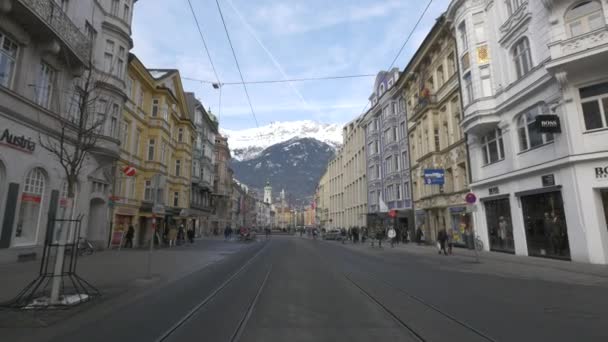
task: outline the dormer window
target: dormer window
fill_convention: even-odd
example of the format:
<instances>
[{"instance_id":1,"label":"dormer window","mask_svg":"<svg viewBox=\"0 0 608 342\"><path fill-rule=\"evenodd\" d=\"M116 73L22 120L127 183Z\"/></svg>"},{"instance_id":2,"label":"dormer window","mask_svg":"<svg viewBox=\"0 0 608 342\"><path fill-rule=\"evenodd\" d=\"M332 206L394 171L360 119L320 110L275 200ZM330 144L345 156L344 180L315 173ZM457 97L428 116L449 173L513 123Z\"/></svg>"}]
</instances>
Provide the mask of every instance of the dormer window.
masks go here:
<instances>
[{"instance_id":1,"label":"dormer window","mask_svg":"<svg viewBox=\"0 0 608 342\"><path fill-rule=\"evenodd\" d=\"M572 38L600 28L605 25L602 8L601 4L597 1L584 1L578 3L567 12L565 16L565 21L567 30Z\"/></svg>"},{"instance_id":2,"label":"dormer window","mask_svg":"<svg viewBox=\"0 0 608 342\"><path fill-rule=\"evenodd\" d=\"M380 96L384 93L385 89L384 84L381 84L379 88L379 94Z\"/></svg>"},{"instance_id":3,"label":"dormer window","mask_svg":"<svg viewBox=\"0 0 608 342\"><path fill-rule=\"evenodd\" d=\"M390 81L389 79L388 85L388 89L390 89L393 85L394 81L393 83L393 79L391 79Z\"/></svg>"}]
</instances>

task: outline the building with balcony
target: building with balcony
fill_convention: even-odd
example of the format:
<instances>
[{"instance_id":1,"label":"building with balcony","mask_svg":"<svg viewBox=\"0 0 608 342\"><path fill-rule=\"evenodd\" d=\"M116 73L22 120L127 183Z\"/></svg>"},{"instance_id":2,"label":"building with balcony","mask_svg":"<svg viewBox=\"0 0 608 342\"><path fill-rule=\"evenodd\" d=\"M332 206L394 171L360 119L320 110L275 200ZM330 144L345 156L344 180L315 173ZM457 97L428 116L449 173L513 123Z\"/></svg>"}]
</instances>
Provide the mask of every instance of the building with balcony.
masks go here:
<instances>
[{"instance_id":1,"label":"building with balcony","mask_svg":"<svg viewBox=\"0 0 608 342\"><path fill-rule=\"evenodd\" d=\"M396 86L400 76L399 70L395 68L389 71L382 71L378 73L374 86L374 91L369 98L370 108L364 115L360 124L365 130L365 138L368 221L367 225L376 228L393 226L402 232L406 229L412 231L414 227L413 206L410 189L409 153L405 99L402 93ZM391 220L388 215L391 209L396 216Z\"/></svg>"},{"instance_id":2,"label":"building with balcony","mask_svg":"<svg viewBox=\"0 0 608 342\"><path fill-rule=\"evenodd\" d=\"M129 58L128 73L128 99L121 125L121 158L117 166L116 187L113 196L116 205L114 211L114 230L123 230L131 224L135 227L135 244L142 244L150 239L154 224L161 235L171 226L183 225L187 228L195 222L196 216L191 214L190 208L191 194L192 149L196 135L196 130L189 111L179 72L173 69L147 69L135 55L131 54ZM128 177L121 171L130 166L136 169L135 176Z\"/></svg>"},{"instance_id":3,"label":"building with balcony","mask_svg":"<svg viewBox=\"0 0 608 342\"><path fill-rule=\"evenodd\" d=\"M191 215L195 217L194 225L197 236L198 235L211 233L210 217L213 210L213 202L212 198L215 175L215 157L214 148L216 137L218 133L218 124L214 116L206 111L203 105L195 98L194 93L186 93L186 97L191 115L196 128L195 141L193 148L191 206Z\"/></svg>"},{"instance_id":4,"label":"building with balcony","mask_svg":"<svg viewBox=\"0 0 608 342\"><path fill-rule=\"evenodd\" d=\"M465 229L472 225L472 216L466 211L465 195L469 191L465 140L460 125L462 114L457 70L455 56L455 42L450 31L449 25L442 15L436 22L406 67L398 84L406 101L408 116L408 127L413 196L415 211L416 227L420 227L428 241L434 241L442 228L452 232L456 243L462 243ZM444 175L443 180L434 185L425 180L425 171L430 172L435 169Z\"/></svg>"},{"instance_id":5,"label":"building with balcony","mask_svg":"<svg viewBox=\"0 0 608 342\"><path fill-rule=\"evenodd\" d=\"M608 68L605 61L608 48L606 31L607 5L605 1L480 1L454 0L450 5L446 15L456 35L464 104L462 127L468 138L472 179L470 187L480 200L474 211L476 232L484 242L487 249L518 254L604 264L608 263L608 232L606 224L606 179L604 171L608 163L608 129L606 117Z\"/></svg>"},{"instance_id":6,"label":"building with balcony","mask_svg":"<svg viewBox=\"0 0 608 342\"><path fill-rule=\"evenodd\" d=\"M52 217L62 217L70 211L83 217L81 234L99 247L106 247L110 236L110 199L113 189L113 164L120 156L119 124L126 96L125 70L128 52L132 46L130 26L134 0L121 1L115 8L109 1L85 1L0 0L0 223L0 261L15 260L21 256L34 257L40 253L46 237L51 239ZM62 131L74 135L81 120L89 125L75 104L82 98L84 80L89 74L98 83L88 89L97 102L84 112L98 119L95 124L98 133L94 148L84 161L77 180L74 203L67 203L67 176L59 162L59 157L45 149L40 142L45 141L47 146L57 143Z\"/></svg>"}]
</instances>

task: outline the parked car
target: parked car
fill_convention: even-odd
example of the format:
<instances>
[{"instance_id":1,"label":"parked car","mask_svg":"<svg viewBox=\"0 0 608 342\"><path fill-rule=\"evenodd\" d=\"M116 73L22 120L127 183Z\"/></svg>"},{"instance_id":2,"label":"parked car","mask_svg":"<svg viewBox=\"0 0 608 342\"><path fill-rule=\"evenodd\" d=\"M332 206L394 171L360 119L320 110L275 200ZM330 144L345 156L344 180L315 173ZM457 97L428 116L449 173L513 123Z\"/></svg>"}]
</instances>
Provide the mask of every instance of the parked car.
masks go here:
<instances>
[{"instance_id":1,"label":"parked car","mask_svg":"<svg viewBox=\"0 0 608 342\"><path fill-rule=\"evenodd\" d=\"M340 238L340 230L335 229L327 231L323 236L323 239L326 240L339 240Z\"/></svg>"}]
</instances>

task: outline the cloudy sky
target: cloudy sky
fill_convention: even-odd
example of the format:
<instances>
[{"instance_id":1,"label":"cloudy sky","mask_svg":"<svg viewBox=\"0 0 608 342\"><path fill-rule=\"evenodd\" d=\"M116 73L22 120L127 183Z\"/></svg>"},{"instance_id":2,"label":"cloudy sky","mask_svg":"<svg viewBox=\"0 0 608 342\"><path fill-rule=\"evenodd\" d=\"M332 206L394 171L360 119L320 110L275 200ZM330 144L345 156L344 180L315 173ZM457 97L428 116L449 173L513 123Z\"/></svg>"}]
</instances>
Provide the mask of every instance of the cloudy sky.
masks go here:
<instances>
[{"instance_id":1,"label":"cloudy sky","mask_svg":"<svg viewBox=\"0 0 608 342\"><path fill-rule=\"evenodd\" d=\"M427 0L219 0L245 81L255 81L364 74L374 74L389 67L404 41L427 4ZM134 52L148 68L178 68L182 77L212 81L216 79L199 34L187 0L148 0L136 2L133 27ZM308 119L329 123L345 123L360 114L372 90L374 77L352 79L249 85L248 89L259 126L275 121L288 121ZM222 83L239 82L240 78L222 23L215 0L191 0L219 78ZM222 92L220 126L230 129L250 128L256 126L242 85L224 85ZM436 19L446 8L449 0L434 0L396 64L402 70ZM217 115L219 111L219 91L213 89L211 84L183 79L185 89L196 93L198 98Z\"/></svg>"}]
</instances>

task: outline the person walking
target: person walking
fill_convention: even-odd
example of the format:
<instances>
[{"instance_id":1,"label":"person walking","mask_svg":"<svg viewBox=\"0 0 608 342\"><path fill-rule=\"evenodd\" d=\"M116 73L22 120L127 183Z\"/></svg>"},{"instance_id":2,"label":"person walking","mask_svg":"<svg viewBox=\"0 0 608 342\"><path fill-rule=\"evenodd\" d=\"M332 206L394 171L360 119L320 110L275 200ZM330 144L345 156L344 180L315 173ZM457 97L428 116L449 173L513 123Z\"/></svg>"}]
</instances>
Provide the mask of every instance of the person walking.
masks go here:
<instances>
[{"instance_id":1,"label":"person walking","mask_svg":"<svg viewBox=\"0 0 608 342\"><path fill-rule=\"evenodd\" d=\"M134 229L133 225L129 225L125 238L126 238L126 242L125 243L124 248L133 248L133 241L135 229Z\"/></svg>"},{"instance_id":2,"label":"person walking","mask_svg":"<svg viewBox=\"0 0 608 342\"><path fill-rule=\"evenodd\" d=\"M454 233L452 229L449 229L447 235L447 239L448 251L449 255L453 255L452 254L453 247Z\"/></svg>"},{"instance_id":3,"label":"person walking","mask_svg":"<svg viewBox=\"0 0 608 342\"><path fill-rule=\"evenodd\" d=\"M421 227L419 226L416 231L415 239L417 244L420 245L422 242L423 233Z\"/></svg>"},{"instance_id":4,"label":"person walking","mask_svg":"<svg viewBox=\"0 0 608 342\"><path fill-rule=\"evenodd\" d=\"M447 255L446 244L448 237L447 238L447 233L445 229L441 229L443 230L439 231L437 238L439 246L438 254L444 253L444 255Z\"/></svg>"},{"instance_id":5,"label":"person walking","mask_svg":"<svg viewBox=\"0 0 608 342\"><path fill-rule=\"evenodd\" d=\"M176 245L176 241L178 233L177 227L173 226L169 229L168 237L169 243L169 247L172 247Z\"/></svg>"},{"instance_id":6,"label":"person walking","mask_svg":"<svg viewBox=\"0 0 608 342\"><path fill-rule=\"evenodd\" d=\"M397 234L395 229L391 227L388 231L388 237L390 240L391 248L394 248L397 238Z\"/></svg>"},{"instance_id":7,"label":"person walking","mask_svg":"<svg viewBox=\"0 0 608 342\"><path fill-rule=\"evenodd\" d=\"M189 227L187 231L188 242L189 240L190 244L192 244L194 243L194 239L195 235L194 229L193 227Z\"/></svg>"},{"instance_id":8,"label":"person walking","mask_svg":"<svg viewBox=\"0 0 608 342\"><path fill-rule=\"evenodd\" d=\"M378 241L379 248L382 248L382 241L384 237L384 230L381 226L376 232L376 238Z\"/></svg>"},{"instance_id":9,"label":"person walking","mask_svg":"<svg viewBox=\"0 0 608 342\"><path fill-rule=\"evenodd\" d=\"M347 237L347 233L345 228L341 228L341 240L342 244L346 244L345 243Z\"/></svg>"}]
</instances>

